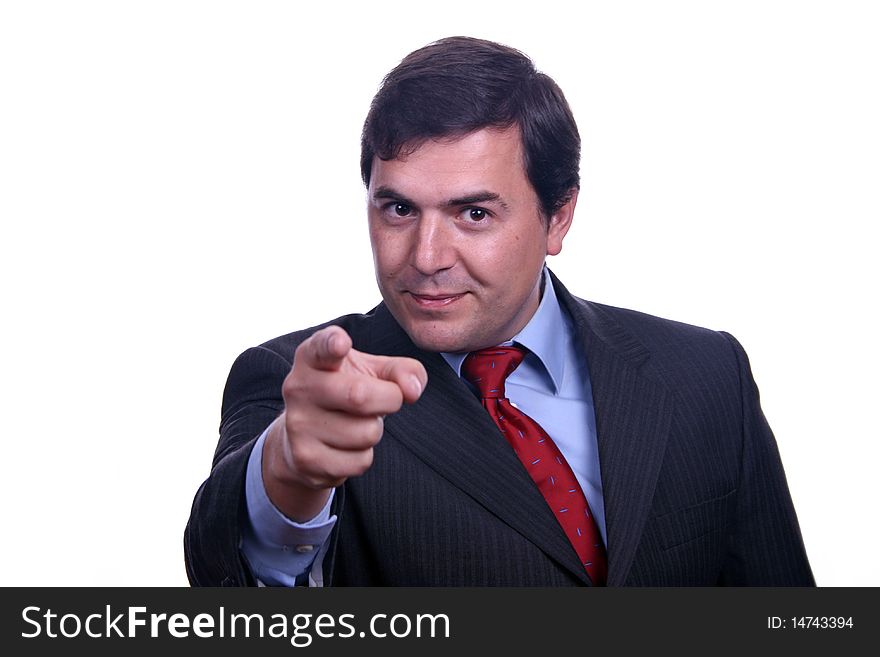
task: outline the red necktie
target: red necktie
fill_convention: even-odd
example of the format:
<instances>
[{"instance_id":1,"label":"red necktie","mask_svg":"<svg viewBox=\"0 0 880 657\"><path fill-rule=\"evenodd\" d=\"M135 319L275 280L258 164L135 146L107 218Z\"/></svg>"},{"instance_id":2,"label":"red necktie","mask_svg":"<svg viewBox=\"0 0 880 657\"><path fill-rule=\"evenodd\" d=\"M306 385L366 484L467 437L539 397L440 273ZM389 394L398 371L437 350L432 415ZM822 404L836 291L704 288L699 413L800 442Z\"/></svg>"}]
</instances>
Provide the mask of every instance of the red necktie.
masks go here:
<instances>
[{"instance_id":1,"label":"red necktie","mask_svg":"<svg viewBox=\"0 0 880 657\"><path fill-rule=\"evenodd\" d=\"M522 361L524 354L521 349L514 347L496 347L470 353L464 360L461 370L464 377L476 386L482 398L482 403L523 464L547 502L572 544L594 585L605 585L607 568L605 551L598 529L581 488L573 472L557 446L537 422L513 406L505 396L504 382Z\"/></svg>"}]
</instances>

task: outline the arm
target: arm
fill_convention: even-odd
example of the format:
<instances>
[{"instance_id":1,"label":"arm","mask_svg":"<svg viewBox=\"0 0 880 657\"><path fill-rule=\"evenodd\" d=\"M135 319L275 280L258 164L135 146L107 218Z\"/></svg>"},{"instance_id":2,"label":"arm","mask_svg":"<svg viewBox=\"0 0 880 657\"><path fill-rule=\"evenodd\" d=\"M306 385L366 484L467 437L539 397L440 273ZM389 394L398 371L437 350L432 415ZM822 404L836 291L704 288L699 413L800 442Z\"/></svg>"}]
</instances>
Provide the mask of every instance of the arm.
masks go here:
<instances>
[{"instance_id":1,"label":"arm","mask_svg":"<svg viewBox=\"0 0 880 657\"><path fill-rule=\"evenodd\" d=\"M250 349L239 356L231 368L223 398L219 441L215 453L210 476L201 486L195 497L184 537L185 562L190 583L199 586L241 586L256 584L239 550L241 538L240 518L245 512L245 480L249 458L256 439L283 410L281 385L291 366L281 355L262 347Z\"/></svg>"},{"instance_id":2,"label":"arm","mask_svg":"<svg viewBox=\"0 0 880 657\"><path fill-rule=\"evenodd\" d=\"M722 584L737 586L814 586L815 582L808 561L775 439L761 409L758 389L753 379L747 356L741 345L731 335L724 333L734 352L739 368L742 405L742 456L736 513L736 530L729 536L729 550L722 577Z\"/></svg>"},{"instance_id":3,"label":"arm","mask_svg":"<svg viewBox=\"0 0 880 657\"><path fill-rule=\"evenodd\" d=\"M362 474L372 464L373 448L382 436L383 416L397 411L403 403L417 400L426 383L426 372L417 360L368 354L354 350L347 332L332 325L309 336L296 347L293 366L276 353L265 348L249 349L233 365L224 395L221 435L211 475L198 491L185 535L185 555L189 580L196 585L251 585L256 582L252 570L239 551L243 527L249 525L245 489L247 467L257 436L267 431L260 461L264 490L273 507L295 522L306 522L326 506L332 490L351 476ZM261 526L244 535L251 548L256 544L250 538L271 535L272 528Z\"/></svg>"},{"instance_id":4,"label":"arm","mask_svg":"<svg viewBox=\"0 0 880 657\"><path fill-rule=\"evenodd\" d=\"M297 523L281 513L268 497L265 490L261 467L266 431L257 442L249 459L246 482L246 500L247 514L242 519L242 538L241 549L256 579L262 584L272 586L291 586L307 583L306 575L310 573L312 581L319 585L323 583L322 566L327 541L338 517L330 514L333 491L328 501L315 517L305 522Z\"/></svg>"}]
</instances>

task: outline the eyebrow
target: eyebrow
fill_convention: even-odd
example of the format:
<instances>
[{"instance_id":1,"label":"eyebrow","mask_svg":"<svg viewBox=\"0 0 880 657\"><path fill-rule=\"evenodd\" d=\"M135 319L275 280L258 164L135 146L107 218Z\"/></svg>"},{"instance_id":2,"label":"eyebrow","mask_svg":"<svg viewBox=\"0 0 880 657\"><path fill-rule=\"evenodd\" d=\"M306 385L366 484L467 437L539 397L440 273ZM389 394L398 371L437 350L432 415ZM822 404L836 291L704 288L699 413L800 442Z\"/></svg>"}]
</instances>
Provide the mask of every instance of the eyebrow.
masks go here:
<instances>
[{"instance_id":1,"label":"eyebrow","mask_svg":"<svg viewBox=\"0 0 880 657\"><path fill-rule=\"evenodd\" d=\"M448 207L468 205L491 202L497 203L503 209L508 211L508 206L501 198L499 194L487 191L480 191L461 197L448 200L445 205Z\"/></svg>"},{"instance_id":2,"label":"eyebrow","mask_svg":"<svg viewBox=\"0 0 880 657\"><path fill-rule=\"evenodd\" d=\"M479 191L459 197L449 199L442 204L445 208L492 202L497 203L503 210L509 210L508 206L497 193L488 191ZM373 194L373 199L384 199L395 200L408 205L416 207L417 204L392 188L385 186L379 186Z\"/></svg>"},{"instance_id":3,"label":"eyebrow","mask_svg":"<svg viewBox=\"0 0 880 657\"><path fill-rule=\"evenodd\" d=\"M398 201L404 204L416 207L415 203L402 194L390 187L384 186L379 186L372 195L373 200L384 199Z\"/></svg>"}]
</instances>

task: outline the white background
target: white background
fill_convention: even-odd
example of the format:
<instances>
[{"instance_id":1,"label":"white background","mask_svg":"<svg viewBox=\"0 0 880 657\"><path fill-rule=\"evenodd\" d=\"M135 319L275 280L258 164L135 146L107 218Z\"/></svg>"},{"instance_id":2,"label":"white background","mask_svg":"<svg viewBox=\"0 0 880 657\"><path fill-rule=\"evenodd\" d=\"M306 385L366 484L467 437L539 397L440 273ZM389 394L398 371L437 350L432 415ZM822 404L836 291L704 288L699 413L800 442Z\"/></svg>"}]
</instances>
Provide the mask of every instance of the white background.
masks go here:
<instances>
[{"instance_id":1,"label":"white background","mask_svg":"<svg viewBox=\"0 0 880 657\"><path fill-rule=\"evenodd\" d=\"M879 586L877 502L878 459L877 238L880 215L880 19L874 2L680 2L374 2L325 4L296 2L177 2L6 2L0 5L0 265L3 317L0 327L2 438L0 585L185 585L181 539L193 495L210 468L226 374L234 357L249 345L377 303L358 167L359 129L381 77L408 52L444 35L465 34L498 40L524 50L565 89L583 137L582 191L574 228L551 266L577 295L735 333L746 348L779 444L818 584Z\"/></svg>"}]
</instances>

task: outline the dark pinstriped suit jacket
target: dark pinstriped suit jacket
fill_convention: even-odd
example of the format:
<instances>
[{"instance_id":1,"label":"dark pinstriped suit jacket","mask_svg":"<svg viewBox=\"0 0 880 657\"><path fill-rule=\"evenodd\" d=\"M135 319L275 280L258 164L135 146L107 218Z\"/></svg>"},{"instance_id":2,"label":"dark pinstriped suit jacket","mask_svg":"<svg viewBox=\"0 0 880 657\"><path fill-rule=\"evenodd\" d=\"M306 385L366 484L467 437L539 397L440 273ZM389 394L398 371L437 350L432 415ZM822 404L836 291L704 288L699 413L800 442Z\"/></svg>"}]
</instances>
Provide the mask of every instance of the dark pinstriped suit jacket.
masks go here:
<instances>
[{"instance_id":1,"label":"dark pinstriped suit jacket","mask_svg":"<svg viewBox=\"0 0 880 657\"><path fill-rule=\"evenodd\" d=\"M587 358L594 399L608 538L609 586L810 585L814 584L774 439L759 406L758 394L744 351L732 336L575 298L553 277L560 303L572 317ZM417 349L382 304L368 315L350 315L332 321L349 332L357 349L379 354L411 356L423 362L430 382L419 401L386 418L384 437L376 449L373 467L364 475L347 481L335 495L334 511L339 517L324 564L325 583L332 585L453 586L552 586L589 585L589 579L548 506L487 413L439 354ZM224 392L221 435L210 476L197 493L184 539L188 577L193 585L246 585L254 582L238 548L246 464L254 441L283 408L280 384L289 371L296 346L319 327L279 337L238 357Z\"/></svg>"}]
</instances>

